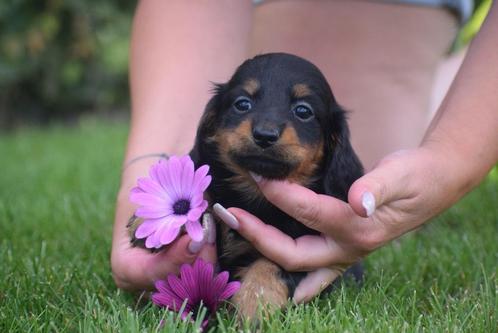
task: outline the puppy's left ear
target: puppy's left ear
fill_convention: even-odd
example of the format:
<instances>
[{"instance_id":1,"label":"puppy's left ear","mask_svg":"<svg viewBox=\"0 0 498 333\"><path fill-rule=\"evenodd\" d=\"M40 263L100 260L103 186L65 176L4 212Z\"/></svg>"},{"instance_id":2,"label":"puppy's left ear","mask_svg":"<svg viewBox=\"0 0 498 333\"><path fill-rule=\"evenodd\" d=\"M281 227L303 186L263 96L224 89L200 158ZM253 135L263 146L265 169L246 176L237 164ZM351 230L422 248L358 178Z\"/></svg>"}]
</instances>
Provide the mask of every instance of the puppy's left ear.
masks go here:
<instances>
[{"instance_id":1,"label":"puppy's left ear","mask_svg":"<svg viewBox=\"0 0 498 333\"><path fill-rule=\"evenodd\" d=\"M353 149L350 142L350 134L347 122L346 112L341 107L336 104L331 109L326 126L325 135L325 154L326 158L325 163L325 175L323 179L324 184L325 193L347 202L348 192L350 187L354 181L363 175L363 168L361 163Z\"/></svg>"}]
</instances>

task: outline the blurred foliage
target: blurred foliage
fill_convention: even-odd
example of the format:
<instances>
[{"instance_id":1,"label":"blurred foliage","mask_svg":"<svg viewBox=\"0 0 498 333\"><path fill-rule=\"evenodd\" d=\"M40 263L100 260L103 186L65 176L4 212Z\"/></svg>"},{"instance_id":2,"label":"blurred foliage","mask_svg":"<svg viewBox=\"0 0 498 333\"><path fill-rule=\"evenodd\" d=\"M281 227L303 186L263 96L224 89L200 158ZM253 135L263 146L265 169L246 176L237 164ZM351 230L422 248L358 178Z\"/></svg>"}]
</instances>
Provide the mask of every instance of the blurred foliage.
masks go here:
<instances>
[{"instance_id":1,"label":"blurred foliage","mask_svg":"<svg viewBox=\"0 0 498 333\"><path fill-rule=\"evenodd\" d=\"M12 0L0 2L0 129L14 126L21 121L42 122L73 116L88 110L107 110L121 108L128 104L127 71L129 37L132 17L136 1L126 0L109 0L105 1L89 0Z\"/></svg>"}]
</instances>

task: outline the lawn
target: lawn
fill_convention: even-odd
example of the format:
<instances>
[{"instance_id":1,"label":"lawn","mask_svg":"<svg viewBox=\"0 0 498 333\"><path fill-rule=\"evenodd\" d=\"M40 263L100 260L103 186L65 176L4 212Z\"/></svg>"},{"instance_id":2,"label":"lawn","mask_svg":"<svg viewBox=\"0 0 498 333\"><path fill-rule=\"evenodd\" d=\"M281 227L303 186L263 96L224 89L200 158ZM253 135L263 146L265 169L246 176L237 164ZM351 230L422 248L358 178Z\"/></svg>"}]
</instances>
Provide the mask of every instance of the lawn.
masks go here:
<instances>
[{"instance_id":1,"label":"lawn","mask_svg":"<svg viewBox=\"0 0 498 333\"><path fill-rule=\"evenodd\" d=\"M191 332L199 325L183 322L175 316L116 289L110 273L109 256L113 218L114 198L119 182L120 166L127 128L125 123L86 120L73 127L54 126L47 129L24 129L0 137L0 332L156 332ZM453 208L421 229L378 251L368 258L366 280L363 288L343 287L326 297L305 306L294 306L264 322L260 328L266 332L498 332L498 170L496 167L482 185ZM212 322L209 332L237 332L234 319L222 311ZM159 328L161 318L165 325Z\"/></svg>"}]
</instances>

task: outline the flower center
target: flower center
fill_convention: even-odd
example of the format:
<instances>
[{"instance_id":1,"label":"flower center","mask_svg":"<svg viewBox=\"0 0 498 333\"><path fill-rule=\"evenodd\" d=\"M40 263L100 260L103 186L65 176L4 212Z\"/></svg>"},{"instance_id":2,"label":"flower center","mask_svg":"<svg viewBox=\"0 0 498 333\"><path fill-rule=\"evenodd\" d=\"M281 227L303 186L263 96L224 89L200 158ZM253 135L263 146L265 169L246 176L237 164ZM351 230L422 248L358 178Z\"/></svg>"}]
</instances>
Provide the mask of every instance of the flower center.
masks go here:
<instances>
[{"instance_id":1,"label":"flower center","mask_svg":"<svg viewBox=\"0 0 498 333\"><path fill-rule=\"evenodd\" d=\"M186 215L190 209L190 201L185 199L179 199L173 206L174 214L177 215Z\"/></svg>"}]
</instances>

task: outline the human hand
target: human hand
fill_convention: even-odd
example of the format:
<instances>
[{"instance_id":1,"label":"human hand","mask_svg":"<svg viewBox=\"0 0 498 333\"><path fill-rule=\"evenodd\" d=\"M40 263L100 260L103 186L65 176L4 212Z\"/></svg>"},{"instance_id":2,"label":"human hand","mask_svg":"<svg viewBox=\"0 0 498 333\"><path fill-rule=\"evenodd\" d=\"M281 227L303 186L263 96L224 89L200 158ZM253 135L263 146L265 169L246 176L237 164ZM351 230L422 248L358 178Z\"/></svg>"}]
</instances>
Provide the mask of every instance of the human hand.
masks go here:
<instances>
[{"instance_id":1,"label":"human hand","mask_svg":"<svg viewBox=\"0 0 498 333\"><path fill-rule=\"evenodd\" d=\"M321 232L321 236L308 235L293 239L274 227L265 223L244 210L232 207L227 211L234 215L219 214L224 221L252 243L262 254L289 271L312 271L298 286L294 295L294 301L300 302L309 300L342 273L346 268L388 242L417 227L455 202L465 193L464 186L459 186L459 178L458 165L443 152L428 148L419 148L414 150L397 152L385 158L371 171L356 181L350 188L348 198L349 204L329 196L318 194L302 186L284 181L273 181L263 180L258 182L259 187L268 200L285 212L307 226Z\"/></svg>"},{"instance_id":2,"label":"human hand","mask_svg":"<svg viewBox=\"0 0 498 333\"><path fill-rule=\"evenodd\" d=\"M125 168L123 174L121 187L117 199L116 211L111 258L111 265L114 279L118 288L128 290L147 290L152 289L156 280L165 278L168 273L178 273L180 266L184 263L193 263L198 256L209 262L216 263L215 237L216 233L214 221L208 213L203 219L204 237L200 242L195 242L186 234L181 236L171 244L158 252L152 254L149 250L131 246L129 229L125 226L137 207L129 201L129 194L132 187L136 186L137 179L146 175L150 167L157 159L149 158L137 161Z\"/></svg>"}]
</instances>

